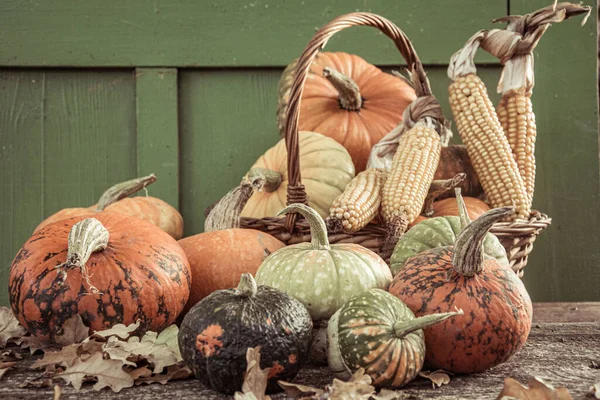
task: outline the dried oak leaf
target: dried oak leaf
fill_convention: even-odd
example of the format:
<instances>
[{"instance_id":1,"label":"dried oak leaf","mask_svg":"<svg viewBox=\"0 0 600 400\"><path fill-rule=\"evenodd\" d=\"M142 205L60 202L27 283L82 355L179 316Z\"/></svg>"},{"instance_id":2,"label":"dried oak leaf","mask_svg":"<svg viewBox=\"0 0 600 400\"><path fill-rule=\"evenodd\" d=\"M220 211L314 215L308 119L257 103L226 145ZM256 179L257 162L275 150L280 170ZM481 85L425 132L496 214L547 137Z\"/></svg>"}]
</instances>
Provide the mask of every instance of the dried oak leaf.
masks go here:
<instances>
[{"instance_id":1,"label":"dried oak leaf","mask_svg":"<svg viewBox=\"0 0 600 400\"><path fill-rule=\"evenodd\" d=\"M139 319L137 322L129 325L119 324L114 325L112 328L106 330L100 331L95 331L90 337L90 339L95 338L107 338L111 336L116 336L121 339L127 339L130 337L131 333L135 331L140 325Z\"/></svg>"},{"instance_id":2,"label":"dried oak leaf","mask_svg":"<svg viewBox=\"0 0 600 400\"><path fill-rule=\"evenodd\" d=\"M362 367L355 372L348 381L344 381L334 378L332 384L327 386L328 399L337 400L368 400L375 392L375 388L371 385L372 381L371 377L365 374L365 370Z\"/></svg>"},{"instance_id":3,"label":"dried oak leaf","mask_svg":"<svg viewBox=\"0 0 600 400\"><path fill-rule=\"evenodd\" d=\"M410 398L411 396L404 393L391 390L387 389L383 389L377 394L370 395L373 400L401 400Z\"/></svg>"},{"instance_id":4,"label":"dried oak leaf","mask_svg":"<svg viewBox=\"0 0 600 400\"><path fill-rule=\"evenodd\" d=\"M419 376L431 380L433 389L434 389L450 382L450 377L448 372L443 370L438 370L431 372L427 371L423 371L419 372Z\"/></svg>"},{"instance_id":5,"label":"dried oak leaf","mask_svg":"<svg viewBox=\"0 0 600 400\"><path fill-rule=\"evenodd\" d=\"M168 367L162 374L153 374L150 370L146 368L149 374L150 375L143 374L147 376L142 375L134 378L135 382L135 385L156 383L165 384L170 381L181 379L185 379L191 376L192 372L187 366L183 365L173 365ZM130 371L130 375L134 376Z\"/></svg>"},{"instance_id":6,"label":"dried oak leaf","mask_svg":"<svg viewBox=\"0 0 600 400\"><path fill-rule=\"evenodd\" d=\"M26 331L24 327L20 325L17 319L14 315L11 309L7 307L0 307L0 348L4 348L8 342L12 339L17 339L25 335Z\"/></svg>"},{"instance_id":7,"label":"dried oak leaf","mask_svg":"<svg viewBox=\"0 0 600 400\"><path fill-rule=\"evenodd\" d=\"M528 387L522 385L513 378L507 377L504 381L504 387L497 399L539 400L573 400L567 389L563 387L559 388L554 388L553 386L546 383L541 379L535 377L529 380Z\"/></svg>"},{"instance_id":8,"label":"dried oak leaf","mask_svg":"<svg viewBox=\"0 0 600 400\"><path fill-rule=\"evenodd\" d=\"M44 376L43 376L30 380L29 380L19 385L19 387L24 388L46 388L51 387L53 386L52 379L48 377Z\"/></svg>"},{"instance_id":9,"label":"dried oak leaf","mask_svg":"<svg viewBox=\"0 0 600 400\"><path fill-rule=\"evenodd\" d=\"M84 324L80 315L76 314L65 321L65 322L62 326L62 331L60 335L55 335L55 342L59 345L63 346L67 346L75 343L79 343L85 340L89 335L89 328Z\"/></svg>"},{"instance_id":10,"label":"dried oak leaf","mask_svg":"<svg viewBox=\"0 0 600 400\"><path fill-rule=\"evenodd\" d=\"M146 378L151 376L152 375L152 371L147 367L149 366L144 366L129 370L127 371L128 373L134 380L135 381L141 378Z\"/></svg>"},{"instance_id":11,"label":"dried oak leaf","mask_svg":"<svg viewBox=\"0 0 600 400\"><path fill-rule=\"evenodd\" d=\"M22 360L23 359L23 355L12 350L8 350L3 352L0 356L0 361L4 361L5 362Z\"/></svg>"},{"instance_id":12,"label":"dried oak leaf","mask_svg":"<svg viewBox=\"0 0 600 400\"><path fill-rule=\"evenodd\" d=\"M43 358L38 360L31 365L30 369L39 369L43 368L47 370L54 370L56 366L71 367L81 355L81 344L75 343L64 347L60 350L56 351L46 351Z\"/></svg>"},{"instance_id":13,"label":"dried oak leaf","mask_svg":"<svg viewBox=\"0 0 600 400\"><path fill-rule=\"evenodd\" d=\"M16 364L16 362L0 362L0 379L2 378L7 371L13 368Z\"/></svg>"},{"instance_id":14,"label":"dried oak leaf","mask_svg":"<svg viewBox=\"0 0 600 400\"><path fill-rule=\"evenodd\" d=\"M248 348L246 354L247 366L242 387L242 392L236 392L234 396L234 400L270 400L269 396L265 395L270 368L262 369L260 367L260 346L253 348Z\"/></svg>"},{"instance_id":15,"label":"dried oak leaf","mask_svg":"<svg viewBox=\"0 0 600 400\"><path fill-rule=\"evenodd\" d=\"M40 341L36 336L31 335L27 335L15 340L15 343L21 346L22 349L29 349L31 355L35 353L35 352L40 351L44 352L48 346Z\"/></svg>"},{"instance_id":16,"label":"dried oak leaf","mask_svg":"<svg viewBox=\"0 0 600 400\"><path fill-rule=\"evenodd\" d=\"M284 381L278 381L278 385L285 391L286 395L295 398L309 398L313 396L321 396L325 394L325 390L312 387L300 384L296 384Z\"/></svg>"},{"instance_id":17,"label":"dried oak leaf","mask_svg":"<svg viewBox=\"0 0 600 400\"><path fill-rule=\"evenodd\" d=\"M73 386L78 391L80 390L83 382L86 377L93 378L98 381L94 385L92 389L98 391L105 387L110 387L114 392L118 392L124 388L132 387L134 382L131 376L123 370L123 362L109 359L103 359L102 353L95 353L84 361L76 360L74 364L53 377L62 379Z\"/></svg>"}]
</instances>

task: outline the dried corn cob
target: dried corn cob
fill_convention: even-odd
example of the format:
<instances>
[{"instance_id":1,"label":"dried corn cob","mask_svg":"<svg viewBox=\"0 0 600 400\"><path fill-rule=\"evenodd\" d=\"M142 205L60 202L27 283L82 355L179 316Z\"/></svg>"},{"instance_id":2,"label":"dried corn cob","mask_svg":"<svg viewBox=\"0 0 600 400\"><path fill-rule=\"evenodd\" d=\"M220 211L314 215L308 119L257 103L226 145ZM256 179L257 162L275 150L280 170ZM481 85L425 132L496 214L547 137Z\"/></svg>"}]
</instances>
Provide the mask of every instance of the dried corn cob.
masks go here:
<instances>
[{"instance_id":1,"label":"dried corn cob","mask_svg":"<svg viewBox=\"0 0 600 400\"><path fill-rule=\"evenodd\" d=\"M387 175L386 170L370 168L361 172L350 181L342 194L335 199L330 210L330 219L339 222L343 231L349 233L355 232L366 226L378 213L381 202L381 191Z\"/></svg>"},{"instance_id":2,"label":"dried corn cob","mask_svg":"<svg viewBox=\"0 0 600 400\"><path fill-rule=\"evenodd\" d=\"M388 176L383 188L383 193L381 214L385 223L389 225L394 223L394 219L401 218L403 213L407 224L415 220L421 211L439 162L441 147L441 141L440 134L432 127L423 122L419 122L400 137L398 148L394 156Z\"/></svg>"},{"instance_id":3,"label":"dried corn cob","mask_svg":"<svg viewBox=\"0 0 600 400\"><path fill-rule=\"evenodd\" d=\"M525 185L528 201L531 208L535 185L535 175L536 171L535 160L536 125L535 116L533 112L531 100L529 95L519 93L515 91L504 93L500 102L497 107L497 113L504 132L507 138L520 173Z\"/></svg>"},{"instance_id":4,"label":"dried corn cob","mask_svg":"<svg viewBox=\"0 0 600 400\"><path fill-rule=\"evenodd\" d=\"M449 96L450 104L460 136L465 144L474 167L492 207L514 206L516 210L515 217L528 218L530 213L530 206L524 182L519 173L518 167L507 139L503 131L484 84L476 74L476 69L472 59L479 46L479 42L486 36L484 30L470 38L463 49L453 55L448 71L448 75L453 81L449 87Z\"/></svg>"}]
</instances>

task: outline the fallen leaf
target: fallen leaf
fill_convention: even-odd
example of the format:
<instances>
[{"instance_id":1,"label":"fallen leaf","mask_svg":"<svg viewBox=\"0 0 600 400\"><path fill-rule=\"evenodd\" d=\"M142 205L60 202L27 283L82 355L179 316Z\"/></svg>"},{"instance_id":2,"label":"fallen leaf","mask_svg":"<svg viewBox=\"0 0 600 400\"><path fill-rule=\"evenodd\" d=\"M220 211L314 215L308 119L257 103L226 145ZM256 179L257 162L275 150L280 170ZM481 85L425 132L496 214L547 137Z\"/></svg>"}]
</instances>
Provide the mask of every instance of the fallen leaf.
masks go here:
<instances>
[{"instance_id":1,"label":"fallen leaf","mask_svg":"<svg viewBox=\"0 0 600 400\"><path fill-rule=\"evenodd\" d=\"M130 376L136 381L137 379L150 377L152 375L152 371L146 366L141 367L137 368L127 371Z\"/></svg>"},{"instance_id":2,"label":"fallen leaf","mask_svg":"<svg viewBox=\"0 0 600 400\"><path fill-rule=\"evenodd\" d=\"M16 364L16 362L0 362L0 379L2 378L7 371L13 368Z\"/></svg>"},{"instance_id":3,"label":"fallen leaf","mask_svg":"<svg viewBox=\"0 0 600 400\"><path fill-rule=\"evenodd\" d=\"M46 388L51 387L53 386L52 381L52 380L53 379L42 376L41 378L36 378L25 382L19 385L19 387L24 388Z\"/></svg>"},{"instance_id":4,"label":"fallen leaf","mask_svg":"<svg viewBox=\"0 0 600 400\"><path fill-rule=\"evenodd\" d=\"M31 355L38 351L45 351L43 350L49 347L43 343L35 336L31 335L27 335L22 337L14 342L19 345L20 345L22 349L29 349Z\"/></svg>"},{"instance_id":5,"label":"fallen leaf","mask_svg":"<svg viewBox=\"0 0 600 400\"><path fill-rule=\"evenodd\" d=\"M60 386L59 385L55 385L54 388L54 393L53 400L60 400L62 394L62 390Z\"/></svg>"},{"instance_id":6,"label":"fallen leaf","mask_svg":"<svg viewBox=\"0 0 600 400\"><path fill-rule=\"evenodd\" d=\"M80 356L81 344L75 343L64 347L58 351L46 351L44 355L43 359L38 360L31 365L30 369L39 369L43 368L47 370L54 370L57 365L59 366L68 367L72 366L79 357Z\"/></svg>"},{"instance_id":7,"label":"fallen leaf","mask_svg":"<svg viewBox=\"0 0 600 400\"><path fill-rule=\"evenodd\" d=\"M449 373L443 370L437 370L433 372L425 371L419 372L419 376L431 380L433 388L434 389L450 382L450 378Z\"/></svg>"},{"instance_id":8,"label":"fallen leaf","mask_svg":"<svg viewBox=\"0 0 600 400\"><path fill-rule=\"evenodd\" d=\"M54 377L63 379L66 383L70 384L78 391L80 390L83 382L86 377L91 377L97 380L92 389L97 391L105 387L109 387L115 392L119 392L121 389L133 386L134 382L130 375L122 369L123 363L120 361L108 359L103 359L102 353L95 353L84 361L76 360L74 364L66 369L62 372L54 375Z\"/></svg>"},{"instance_id":9,"label":"fallen leaf","mask_svg":"<svg viewBox=\"0 0 600 400\"><path fill-rule=\"evenodd\" d=\"M137 363L127 359L132 357L131 350L125 348L124 342L120 341L116 336L111 336L108 340L103 346L103 351L108 355L110 359L122 361L124 365L128 365L130 366L137 367Z\"/></svg>"},{"instance_id":10,"label":"fallen leaf","mask_svg":"<svg viewBox=\"0 0 600 400\"><path fill-rule=\"evenodd\" d=\"M62 346L67 346L75 343L79 343L85 340L89 335L89 328L84 324L80 315L76 314L65 321L62 327L62 331L60 335L55 335L55 342Z\"/></svg>"},{"instance_id":11,"label":"fallen leaf","mask_svg":"<svg viewBox=\"0 0 600 400\"><path fill-rule=\"evenodd\" d=\"M154 374L153 376L151 371L147 369L150 375L146 376L142 376L135 379L135 385L156 383L165 384L170 381L181 379L185 379L191 376L192 372L187 366L183 365L172 365L167 368L166 371L160 374Z\"/></svg>"},{"instance_id":12,"label":"fallen leaf","mask_svg":"<svg viewBox=\"0 0 600 400\"><path fill-rule=\"evenodd\" d=\"M600 382L595 384L591 387L589 394L588 395L588 396L592 396L597 399L600 399Z\"/></svg>"},{"instance_id":13,"label":"fallen leaf","mask_svg":"<svg viewBox=\"0 0 600 400\"><path fill-rule=\"evenodd\" d=\"M12 339L17 339L25 335L26 331L24 327L20 325L17 319L14 315L11 309L7 307L0 307L0 348L4 348L8 342Z\"/></svg>"},{"instance_id":14,"label":"fallen leaf","mask_svg":"<svg viewBox=\"0 0 600 400\"><path fill-rule=\"evenodd\" d=\"M278 385L285 391L286 395L294 398L305 397L312 395L320 396L324 394L325 390L320 389L304 385L291 383L283 381L278 381Z\"/></svg>"},{"instance_id":15,"label":"fallen leaf","mask_svg":"<svg viewBox=\"0 0 600 400\"><path fill-rule=\"evenodd\" d=\"M235 400L249 400L253 399L258 400L267 400L271 397L265 395L270 368L261 369L260 364L260 346L253 348L248 348L246 354L247 366L242 387L242 392L235 392ZM254 396L250 396L251 393Z\"/></svg>"},{"instance_id":16,"label":"fallen leaf","mask_svg":"<svg viewBox=\"0 0 600 400\"><path fill-rule=\"evenodd\" d=\"M104 349L112 359L113 354L121 360L128 352L130 356L125 358L131 361L131 357L138 356L145 358L150 363L154 365L153 373L161 373L165 367L177 364L178 358L176 354L165 344L156 344L157 334L154 332L147 332L141 339L135 336L131 337L126 342L111 337L104 347Z\"/></svg>"},{"instance_id":17,"label":"fallen leaf","mask_svg":"<svg viewBox=\"0 0 600 400\"><path fill-rule=\"evenodd\" d=\"M528 387L522 385L513 378L507 377L504 381L504 385L503 389L497 398L500 400L510 398L522 400L573 400L567 389L563 387L555 389L552 385L547 384L541 379L535 377L529 380Z\"/></svg>"},{"instance_id":18,"label":"fallen leaf","mask_svg":"<svg viewBox=\"0 0 600 400\"><path fill-rule=\"evenodd\" d=\"M365 370L363 368L359 368L348 381L344 381L334 378L332 384L328 387L329 397L327 398L334 400L366 400L370 399L371 395L375 394L375 388L371 386L372 380L370 376L365 374Z\"/></svg>"},{"instance_id":19,"label":"fallen leaf","mask_svg":"<svg viewBox=\"0 0 600 400\"><path fill-rule=\"evenodd\" d=\"M111 328L106 330L100 331L95 331L89 338L107 338L111 336L116 336L121 339L127 339L130 337L131 333L135 331L140 325L139 319L136 323L131 324L127 326L123 324L116 324Z\"/></svg>"},{"instance_id":20,"label":"fallen leaf","mask_svg":"<svg viewBox=\"0 0 600 400\"><path fill-rule=\"evenodd\" d=\"M177 363L183 361L179 348L178 341L178 329L177 325L171 325L168 327L159 334L155 341L155 345L160 345L164 344L174 353L177 359Z\"/></svg>"}]
</instances>

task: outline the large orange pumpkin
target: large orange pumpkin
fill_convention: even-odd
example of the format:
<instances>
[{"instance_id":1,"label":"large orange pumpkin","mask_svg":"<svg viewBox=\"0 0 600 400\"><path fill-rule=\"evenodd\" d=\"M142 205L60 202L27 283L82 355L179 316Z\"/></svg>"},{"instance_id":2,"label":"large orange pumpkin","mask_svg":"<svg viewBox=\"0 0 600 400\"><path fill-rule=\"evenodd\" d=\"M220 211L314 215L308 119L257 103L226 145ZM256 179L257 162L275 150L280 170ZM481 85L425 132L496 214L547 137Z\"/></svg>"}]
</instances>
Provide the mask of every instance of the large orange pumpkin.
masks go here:
<instances>
[{"instance_id":1,"label":"large orange pumpkin","mask_svg":"<svg viewBox=\"0 0 600 400\"><path fill-rule=\"evenodd\" d=\"M286 245L270 235L257 230L234 228L237 217L253 191L252 187L247 183L234 188L216 204L207 217L205 225L205 232L181 239L178 242L183 249L190 263L192 274L192 287L190 297L184 310L184 314L201 300L215 291L233 288L238 284L239 276L245 273L254 275L265 258L275 251Z\"/></svg>"},{"instance_id":2,"label":"large orange pumpkin","mask_svg":"<svg viewBox=\"0 0 600 400\"><path fill-rule=\"evenodd\" d=\"M384 72L358 56L340 52L320 52L313 62L306 80L300 106L299 129L321 133L334 139L345 146L352 158L357 173L365 169L372 146L402 121L403 110L417 97L414 89L400 78ZM278 130L283 133L285 118L294 71L295 60L283 73L279 83Z\"/></svg>"},{"instance_id":3,"label":"large orange pumpkin","mask_svg":"<svg viewBox=\"0 0 600 400\"><path fill-rule=\"evenodd\" d=\"M35 228L34 233L51 223L72 217L97 212L105 211L128 215L143 219L157 226L176 239L183 237L183 218L176 209L161 199L151 196L128 198L127 197L157 180L155 174L148 176L131 180L117 184L106 190L99 200L97 204L87 207L65 208L48 217Z\"/></svg>"},{"instance_id":4,"label":"large orange pumpkin","mask_svg":"<svg viewBox=\"0 0 600 400\"><path fill-rule=\"evenodd\" d=\"M172 237L154 225L142 219L114 213L102 212L69 218L50 224L36 232L22 247L14 259L9 272L9 293L12 309L21 324L31 333L44 342L53 342L66 320L79 313L85 325L94 330L104 330L116 324L130 324L140 320L139 332L150 330L158 332L170 325L184 308L189 296L191 280L189 263L182 249Z\"/></svg>"}]
</instances>

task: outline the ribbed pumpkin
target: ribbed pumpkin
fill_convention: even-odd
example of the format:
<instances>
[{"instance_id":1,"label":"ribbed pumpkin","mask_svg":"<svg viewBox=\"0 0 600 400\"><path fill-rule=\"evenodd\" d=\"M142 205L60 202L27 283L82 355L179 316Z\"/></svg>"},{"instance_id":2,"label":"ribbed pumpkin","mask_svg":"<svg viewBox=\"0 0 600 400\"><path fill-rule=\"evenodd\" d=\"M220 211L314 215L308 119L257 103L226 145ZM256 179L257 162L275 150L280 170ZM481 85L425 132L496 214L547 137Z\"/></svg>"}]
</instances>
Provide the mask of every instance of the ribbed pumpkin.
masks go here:
<instances>
[{"instance_id":1,"label":"ribbed pumpkin","mask_svg":"<svg viewBox=\"0 0 600 400\"><path fill-rule=\"evenodd\" d=\"M357 173L365 169L372 146L402 121L402 112L416 97L414 89L402 79L382 71L358 56L340 52L320 52L313 62L306 80L300 106L299 129L321 133L334 139L345 146L352 157ZM278 89L279 99L277 114L278 131L283 132L287 107L296 60L281 75Z\"/></svg>"},{"instance_id":2,"label":"ribbed pumpkin","mask_svg":"<svg viewBox=\"0 0 600 400\"><path fill-rule=\"evenodd\" d=\"M130 324L140 320L140 333L149 330L158 332L170 325L182 310L189 297L191 280L189 263L182 249L172 237L154 225L141 219L115 213L103 212L64 219L46 226L33 235L21 248L12 263L9 275L9 292L11 306L20 323L31 333L46 342L53 342L55 334L60 332L65 321L78 313L85 324L93 330L104 330L116 324Z\"/></svg>"},{"instance_id":3,"label":"ribbed pumpkin","mask_svg":"<svg viewBox=\"0 0 600 400\"><path fill-rule=\"evenodd\" d=\"M239 213L253 192L252 186L248 184L242 184L232 190L217 203L205 220L205 232L178 240L190 263L192 274L192 289L184 313L201 300L216 290L221 290L235 287L239 280L239 276L244 273L255 274L264 259L273 252L285 246L283 243L266 233L251 229L239 229Z\"/></svg>"},{"instance_id":4,"label":"ribbed pumpkin","mask_svg":"<svg viewBox=\"0 0 600 400\"><path fill-rule=\"evenodd\" d=\"M413 380L422 368L425 356L425 343L422 329L462 313L462 311L439 314L434 314L416 318L411 310L400 300L382 289L369 289L355 296L343 305L331 318L328 325L328 363L330 368L338 378L347 379L357 370L363 368L372 379L374 386L398 388Z\"/></svg>"},{"instance_id":5,"label":"ribbed pumpkin","mask_svg":"<svg viewBox=\"0 0 600 400\"><path fill-rule=\"evenodd\" d=\"M341 194L346 186L354 176L355 170L351 159L345 148L335 141L318 133L310 132L299 132L299 157L301 178L308 197L308 204L316 210L324 218L329 215L329 209L336 197ZM287 203L287 188L288 184L287 165L287 151L283 138L258 159L244 179L260 189L256 191L248 201L240 216L255 218L274 217Z\"/></svg>"},{"instance_id":6,"label":"ribbed pumpkin","mask_svg":"<svg viewBox=\"0 0 600 400\"><path fill-rule=\"evenodd\" d=\"M183 219L179 212L169 204L162 200L151 196L128 198L127 197L157 180L156 176L152 173L151 175L131 180L117 184L106 190L99 200L97 204L86 208L67 208L59 211L44 220L35 228L34 233L51 223L68 218L96 212L101 212L105 211L133 216L146 220L162 229L177 240L183 236Z\"/></svg>"},{"instance_id":7,"label":"ribbed pumpkin","mask_svg":"<svg viewBox=\"0 0 600 400\"><path fill-rule=\"evenodd\" d=\"M456 308L464 310L464 314L425 329L426 351L426 366L435 369L442 369L455 373L475 373L484 371L507 360L524 345L530 331L532 319L532 304L524 285L510 267L484 255L483 241L488 231L495 222L514 213L514 208L504 207L489 211L463 229L453 245L426 250L407 260L404 266L396 275L388 291L406 303L418 317L436 312L446 312Z\"/></svg>"},{"instance_id":8,"label":"ribbed pumpkin","mask_svg":"<svg viewBox=\"0 0 600 400\"><path fill-rule=\"evenodd\" d=\"M459 216L443 216L431 218L427 218L416 225L406 232L396 245L393 253L390 259L390 267L394 275L403 268L408 259L426 250L439 247L449 246L453 245L461 231L471 222L466 209L459 189L455 192L456 198L449 198L444 200L455 202ZM497 237L491 233L486 233L483 244L483 248L486 255L495 259L501 264L508 266L509 264L505 248L502 245Z\"/></svg>"},{"instance_id":9,"label":"ribbed pumpkin","mask_svg":"<svg viewBox=\"0 0 600 400\"><path fill-rule=\"evenodd\" d=\"M317 321L327 319L355 294L370 288L387 288L392 278L389 267L377 254L357 244L329 244L325 223L321 217L311 208L301 204L292 204L278 213L296 212L305 217L309 224L311 232L311 242L286 246L267 257L259 268L256 277L257 283L277 288L291 295L306 306L313 320Z\"/></svg>"},{"instance_id":10,"label":"ribbed pumpkin","mask_svg":"<svg viewBox=\"0 0 600 400\"><path fill-rule=\"evenodd\" d=\"M270 368L267 392L279 391L278 380L288 381L294 378L306 360L311 340L312 323L308 312L301 303L279 290L265 286L258 286L250 274L243 274L237 289L218 290L196 304L184 318L179 331L179 346L183 359L200 381L214 390L228 394L241 390L247 365L246 354L248 348L260 347L260 369Z\"/></svg>"}]
</instances>

